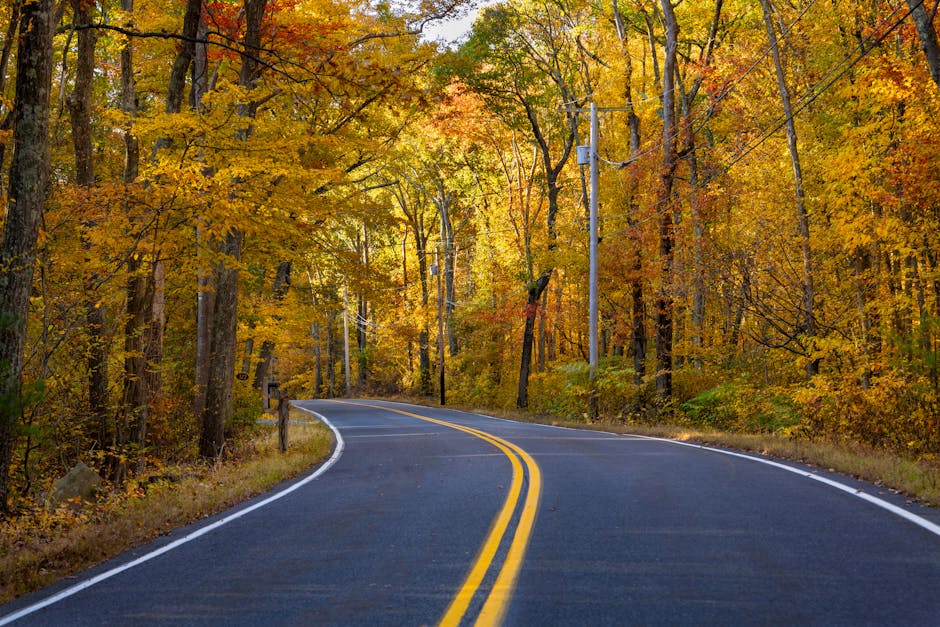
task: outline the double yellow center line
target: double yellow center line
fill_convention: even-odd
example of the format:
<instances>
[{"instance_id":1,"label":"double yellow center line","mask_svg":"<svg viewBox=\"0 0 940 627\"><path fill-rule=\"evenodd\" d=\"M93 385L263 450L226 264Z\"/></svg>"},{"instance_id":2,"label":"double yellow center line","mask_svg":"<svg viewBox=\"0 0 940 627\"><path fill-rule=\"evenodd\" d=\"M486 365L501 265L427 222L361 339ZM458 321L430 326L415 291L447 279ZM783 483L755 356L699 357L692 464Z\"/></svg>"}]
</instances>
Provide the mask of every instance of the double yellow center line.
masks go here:
<instances>
[{"instance_id":1,"label":"double yellow center line","mask_svg":"<svg viewBox=\"0 0 940 627\"><path fill-rule=\"evenodd\" d=\"M481 430L403 410L363 403L350 403L393 412L464 432L492 444L506 455L512 465L512 481L505 500L476 559L457 593L438 624L442 627L452 627L460 624L491 567L517 509L525 487L525 473L529 476L522 508L505 558L475 622L479 626L497 625L501 623L510 602L534 525L541 492L541 472L535 460L525 451L513 443Z\"/></svg>"}]
</instances>

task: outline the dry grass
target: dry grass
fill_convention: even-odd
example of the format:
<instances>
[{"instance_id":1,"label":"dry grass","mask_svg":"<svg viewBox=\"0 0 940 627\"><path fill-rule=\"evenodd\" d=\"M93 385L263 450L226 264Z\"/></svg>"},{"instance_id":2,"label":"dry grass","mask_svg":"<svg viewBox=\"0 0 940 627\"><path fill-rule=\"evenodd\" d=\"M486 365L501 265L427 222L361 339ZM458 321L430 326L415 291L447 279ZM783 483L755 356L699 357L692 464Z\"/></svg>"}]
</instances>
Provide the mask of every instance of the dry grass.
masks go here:
<instances>
[{"instance_id":1,"label":"dry grass","mask_svg":"<svg viewBox=\"0 0 940 627\"><path fill-rule=\"evenodd\" d=\"M290 450L282 456L277 450L276 427L265 428L265 433L236 454L231 461L215 465L188 466L160 472L171 479L152 482L141 480L128 482L120 492L113 492L97 504L76 512L64 507L50 513L38 508L0 525L0 603L4 603L85 569L179 527L216 513L258 494L324 460L332 449L332 433L323 425L316 422L290 426ZM293 409L296 420L309 420L308 415Z\"/></svg>"},{"instance_id":2,"label":"dry grass","mask_svg":"<svg viewBox=\"0 0 940 627\"><path fill-rule=\"evenodd\" d=\"M881 450L850 442L813 441L802 438L776 436L769 434L749 434L706 431L671 425L649 425L609 422L587 423L561 420L553 416L536 414L521 410L450 406L452 408L520 421L618 433L642 435L687 441L751 452L803 463L852 476L898 492L927 505L940 506L940 466L935 462L906 458ZM426 399L400 399L404 401L434 406L433 402Z\"/></svg>"}]
</instances>

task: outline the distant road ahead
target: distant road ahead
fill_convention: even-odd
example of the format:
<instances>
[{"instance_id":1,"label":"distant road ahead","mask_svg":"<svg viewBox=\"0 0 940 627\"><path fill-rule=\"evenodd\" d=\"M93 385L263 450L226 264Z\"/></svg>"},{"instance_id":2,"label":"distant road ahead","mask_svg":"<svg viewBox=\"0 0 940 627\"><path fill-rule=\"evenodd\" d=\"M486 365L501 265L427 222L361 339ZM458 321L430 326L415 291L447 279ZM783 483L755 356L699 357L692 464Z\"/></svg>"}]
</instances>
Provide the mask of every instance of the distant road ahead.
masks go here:
<instances>
[{"instance_id":1,"label":"distant road ahead","mask_svg":"<svg viewBox=\"0 0 940 627\"><path fill-rule=\"evenodd\" d=\"M169 536L80 577L0 609L4 615L29 610L17 624L423 625L501 621L514 625L678 625L697 624L940 625L940 514L868 485L823 473L834 485L804 476L813 470L799 467L799 474L741 456L658 440L516 423L453 411L374 401L346 402L312 401L297 404L326 417L340 433L344 448L332 467L285 496L240 516L246 506ZM230 522L90 586L87 580L204 528L220 518ZM29 609L76 584L88 587L40 609Z\"/></svg>"}]
</instances>

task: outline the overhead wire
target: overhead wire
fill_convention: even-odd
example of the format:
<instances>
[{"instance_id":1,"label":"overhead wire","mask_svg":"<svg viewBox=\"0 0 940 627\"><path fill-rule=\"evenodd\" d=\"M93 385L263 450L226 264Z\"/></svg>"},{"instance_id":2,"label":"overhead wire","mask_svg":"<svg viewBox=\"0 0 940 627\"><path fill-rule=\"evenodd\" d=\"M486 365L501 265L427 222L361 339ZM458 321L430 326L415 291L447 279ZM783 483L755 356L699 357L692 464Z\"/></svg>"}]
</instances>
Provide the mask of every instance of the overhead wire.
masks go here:
<instances>
[{"instance_id":1,"label":"overhead wire","mask_svg":"<svg viewBox=\"0 0 940 627\"><path fill-rule=\"evenodd\" d=\"M744 71L739 74L727 85L721 91L715 98L708 109L700 112L687 123L691 125L701 122L699 126L694 129L695 134L702 129L711 117L711 110L731 94L735 89L774 49L769 44L747 67ZM606 161L611 165L622 166L627 163L635 161L652 154L659 152L664 146L664 140L659 140L645 147L641 152L623 161ZM810 0L798 15L780 31L780 38L787 38L795 27L812 7L816 4L818 0ZM630 104L643 103L656 100L660 102L667 92L661 94L630 103ZM677 87L670 90L674 93Z\"/></svg>"},{"instance_id":2,"label":"overhead wire","mask_svg":"<svg viewBox=\"0 0 940 627\"><path fill-rule=\"evenodd\" d=\"M851 52L829 67L820 79L806 92L798 97L792 112L792 118L804 110L824 93L861 60L871 52L906 20L918 5L916 4L878 35L880 28L889 22L898 12L900 7L896 8L873 29L873 34L861 41ZM664 201L658 201L648 206L653 211L650 216L633 222L623 229L606 233L607 237L620 235L657 218L657 210L663 206L674 207L689 199L710 183L723 175L762 145L787 124L790 117L785 115L774 123L759 132L759 136L741 151L725 160L719 168L705 177L698 188L687 193ZM734 90L767 56L773 49L769 46L729 85L723 89L716 102L726 99ZM781 31L781 37L788 36L797 23L804 17L817 0L811 0L785 29ZM664 142L660 141L632 158L632 162L661 150ZM488 234L513 234L518 231L515 227L485 229ZM631 216L633 212L605 215L606 220ZM340 254L354 252L346 249L323 249L326 253ZM400 248L401 242L371 247L382 249ZM706 110L691 121L696 122L711 114ZM402 291L402 285L382 289L390 291ZM622 162L601 159L611 165L620 166ZM429 250L424 253L429 256L436 252Z\"/></svg>"},{"instance_id":3,"label":"overhead wire","mask_svg":"<svg viewBox=\"0 0 940 627\"><path fill-rule=\"evenodd\" d=\"M851 52L829 68L823 76L805 93L798 98L790 116L785 115L762 131L757 139L738 153L732 156L720 167L702 181L700 187L703 188L725 173L763 144L778 131L785 126L790 119L804 110L830 88L862 59L872 51L904 22L918 5L916 4L880 34L870 36L853 48ZM664 201L658 201L649 207L658 211L665 203L668 207L673 207L690 198L701 190L697 189L680 196ZM635 227L640 222L636 222L622 230L606 234L609 236L621 234ZM880 22L879 26L887 24L900 9L896 8L889 16ZM609 218L628 217L629 212L617 215L609 215L604 217ZM640 221L645 222L656 218L655 214ZM842 65L846 66L839 70ZM838 70L837 74L831 75Z\"/></svg>"}]
</instances>

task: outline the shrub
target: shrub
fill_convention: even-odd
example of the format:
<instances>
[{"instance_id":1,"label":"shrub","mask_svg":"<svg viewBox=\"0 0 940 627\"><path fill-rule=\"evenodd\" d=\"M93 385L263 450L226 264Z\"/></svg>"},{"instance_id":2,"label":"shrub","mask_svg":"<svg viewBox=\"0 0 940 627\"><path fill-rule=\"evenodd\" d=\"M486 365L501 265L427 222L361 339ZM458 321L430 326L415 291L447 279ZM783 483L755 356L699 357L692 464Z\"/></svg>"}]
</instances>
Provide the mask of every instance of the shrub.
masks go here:
<instances>
[{"instance_id":1,"label":"shrub","mask_svg":"<svg viewBox=\"0 0 940 627\"><path fill-rule=\"evenodd\" d=\"M797 404L785 394L771 389L759 390L746 382L737 380L722 383L701 392L680 405L680 410L684 418L693 426L729 431L745 432L786 433L801 422Z\"/></svg>"}]
</instances>

